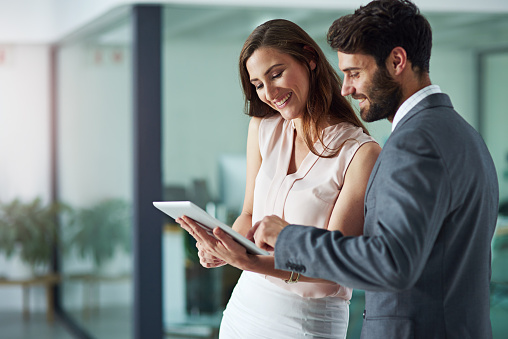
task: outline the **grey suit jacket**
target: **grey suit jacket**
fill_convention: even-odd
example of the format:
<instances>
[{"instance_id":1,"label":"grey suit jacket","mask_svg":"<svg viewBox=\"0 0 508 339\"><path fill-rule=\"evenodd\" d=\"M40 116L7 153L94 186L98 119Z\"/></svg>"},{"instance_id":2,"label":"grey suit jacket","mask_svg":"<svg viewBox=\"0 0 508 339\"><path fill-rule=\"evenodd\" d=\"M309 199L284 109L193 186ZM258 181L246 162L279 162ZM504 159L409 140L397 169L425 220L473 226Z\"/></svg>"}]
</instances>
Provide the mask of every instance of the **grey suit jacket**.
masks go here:
<instances>
[{"instance_id":1,"label":"grey suit jacket","mask_svg":"<svg viewBox=\"0 0 508 339\"><path fill-rule=\"evenodd\" d=\"M496 223L499 197L497 177L491 156L480 135L454 111L448 96L444 94L433 94L422 101L401 120L387 141L374 167L366 190L364 237L345 237L339 232L328 232L314 227L290 225L281 232L275 246L275 268L297 271L307 276L328 279L349 287L365 290L365 309L362 338L492 338L489 314L489 297L491 242Z\"/></svg>"}]
</instances>

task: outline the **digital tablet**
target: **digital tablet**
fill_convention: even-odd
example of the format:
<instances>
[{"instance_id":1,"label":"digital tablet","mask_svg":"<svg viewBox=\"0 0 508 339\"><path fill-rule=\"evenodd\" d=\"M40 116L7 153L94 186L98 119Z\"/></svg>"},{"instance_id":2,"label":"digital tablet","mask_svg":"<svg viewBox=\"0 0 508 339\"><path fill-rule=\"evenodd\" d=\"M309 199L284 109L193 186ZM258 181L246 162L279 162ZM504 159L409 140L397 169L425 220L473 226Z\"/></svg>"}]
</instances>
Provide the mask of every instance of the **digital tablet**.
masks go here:
<instances>
[{"instance_id":1,"label":"digital tablet","mask_svg":"<svg viewBox=\"0 0 508 339\"><path fill-rule=\"evenodd\" d=\"M152 204L160 210L175 219L179 218L185 215L195 221L211 235L213 236L212 230L216 227L220 228L248 250L247 251L252 254L265 255L269 255L269 252L261 249L252 242L234 230L229 226L223 223L210 215L205 211L196 205L189 201L157 201Z\"/></svg>"}]
</instances>

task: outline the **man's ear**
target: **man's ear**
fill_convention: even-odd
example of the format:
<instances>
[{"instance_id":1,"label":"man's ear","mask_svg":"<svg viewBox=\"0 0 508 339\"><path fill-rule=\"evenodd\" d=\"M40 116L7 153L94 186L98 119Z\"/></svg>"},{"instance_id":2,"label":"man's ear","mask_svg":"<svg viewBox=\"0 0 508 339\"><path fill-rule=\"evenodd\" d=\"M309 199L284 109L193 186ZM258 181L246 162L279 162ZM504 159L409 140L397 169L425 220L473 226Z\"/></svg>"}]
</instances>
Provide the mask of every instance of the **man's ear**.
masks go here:
<instances>
[{"instance_id":1,"label":"man's ear","mask_svg":"<svg viewBox=\"0 0 508 339\"><path fill-rule=\"evenodd\" d=\"M400 47L395 47L390 53L387 59L387 65L386 63L387 68L391 74L395 76L400 75L403 71L408 65L407 54L404 48Z\"/></svg>"}]
</instances>

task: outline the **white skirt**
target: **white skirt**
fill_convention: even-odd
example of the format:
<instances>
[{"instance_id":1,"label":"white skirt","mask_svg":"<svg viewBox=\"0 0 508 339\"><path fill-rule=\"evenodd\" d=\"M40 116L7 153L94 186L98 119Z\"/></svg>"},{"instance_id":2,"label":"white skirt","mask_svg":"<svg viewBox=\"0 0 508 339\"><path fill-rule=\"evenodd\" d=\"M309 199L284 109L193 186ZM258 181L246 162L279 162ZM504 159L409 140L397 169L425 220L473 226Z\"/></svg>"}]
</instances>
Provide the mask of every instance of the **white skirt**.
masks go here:
<instances>
[{"instance_id":1,"label":"white skirt","mask_svg":"<svg viewBox=\"0 0 508 339\"><path fill-rule=\"evenodd\" d=\"M325 339L338 338L342 339L346 337L349 317L349 301L336 297L314 298L305 298L281 288L268 281L261 275L250 272L243 272L235 288L224 312L219 335L219 339L257 339L261 338L276 339L320 338Z\"/></svg>"}]
</instances>

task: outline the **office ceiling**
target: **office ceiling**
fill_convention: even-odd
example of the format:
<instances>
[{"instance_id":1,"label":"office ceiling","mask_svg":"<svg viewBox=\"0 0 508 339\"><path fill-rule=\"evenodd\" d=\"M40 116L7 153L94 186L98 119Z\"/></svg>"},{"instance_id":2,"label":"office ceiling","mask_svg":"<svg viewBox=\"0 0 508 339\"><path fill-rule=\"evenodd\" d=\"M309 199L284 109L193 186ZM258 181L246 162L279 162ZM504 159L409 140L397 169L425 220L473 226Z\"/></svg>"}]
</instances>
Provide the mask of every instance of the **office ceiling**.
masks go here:
<instances>
[{"instance_id":1,"label":"office ceiling","mask_svg":"<svg viewBox=\"0 0 508 339\"><path fill-rule=\"evenodd\" d=\"M204 39L233 40L237 39L243 41L256 26L267 20L274 18L284 18L297 23L316 39L325 39L325 35L331 23L340 16L349 13L339 10L269 9L257 9L227 7L221 8L213 7L189 7L167 6L164 15L166 36L170 39L186 39L191 40ZM448 48L481 49L501 45L508 46L508 13L424 13L433 27L434 41L434 46L444 45Z\"/></svg>"},{"instance_id":2,"label":"office ceiling","mask_svg":"<svg viewBox=\"0 0 508 339\"><path fill-rule=\"evenodd\" d=\"M325 44L326 32L333 21L339 17L352 12L342 10L292 9L229 7L184 6L166 5L164 11L164 37L171 40L186 41L194 43L215 41L220 42L227 41L241 45L256 26L270 19L281 18L291 20L298 24L320 43ZM471 13L432 12L424 14L431 24L433 31L433 40L434 48L444 47L448 49L481 50L501 47L508 48L508 13ZM102 32L94 39L96 44L124 44L130 41L130 33L126 24L120 24L117 29L111 29L106 33Z\"/></svg>"}]
</instances>

